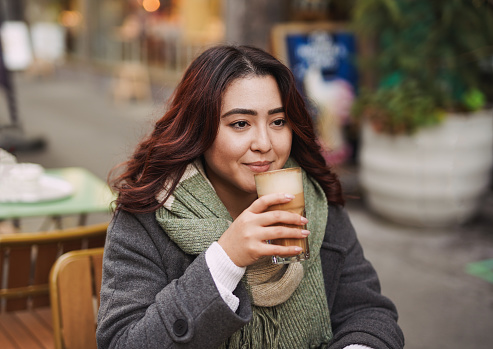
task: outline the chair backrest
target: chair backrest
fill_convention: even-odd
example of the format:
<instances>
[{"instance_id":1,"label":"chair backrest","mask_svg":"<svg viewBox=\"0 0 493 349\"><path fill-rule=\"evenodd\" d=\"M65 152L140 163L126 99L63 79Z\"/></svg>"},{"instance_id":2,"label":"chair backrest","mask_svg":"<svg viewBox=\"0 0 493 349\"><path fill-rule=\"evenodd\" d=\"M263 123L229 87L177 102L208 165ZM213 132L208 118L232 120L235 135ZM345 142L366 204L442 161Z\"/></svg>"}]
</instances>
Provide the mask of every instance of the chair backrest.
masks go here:
<instances>
[{"instance_id":1,"label":"chair backrest","mask_svg":"<svg viewBox=\"0 0 493 349\"><path fill-rule=\"evenodd\" d=\"M49 305L49 275L51 268L59 256L68 251L99 247L104 246L108 223L44 232L0 234L0 312L28 309Z\"/></svg>"},{"instance_id":2,"label":"chair backrest","mask_svg":"<svg viewBox=\"0 0 493 349\"><path fill-rule=\"evenodd\" d=\"M97 313L99 308L102 273L103 248L98 248L68 252L62 256L54 263L50 276L50 291L55 348L60 349L68 348L73 349L97 349L96 338L96 331Z\"/></svg>"}]
</instances>

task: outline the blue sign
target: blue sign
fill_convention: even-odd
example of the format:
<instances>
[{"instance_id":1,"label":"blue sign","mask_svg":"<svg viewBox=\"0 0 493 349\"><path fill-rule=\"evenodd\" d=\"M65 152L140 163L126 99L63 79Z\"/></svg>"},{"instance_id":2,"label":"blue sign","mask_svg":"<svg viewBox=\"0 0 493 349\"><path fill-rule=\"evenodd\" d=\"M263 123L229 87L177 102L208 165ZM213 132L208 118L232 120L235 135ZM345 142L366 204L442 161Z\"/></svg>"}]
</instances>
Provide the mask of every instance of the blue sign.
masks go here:
<instances>
[{"instance_id":1,"label":"blue sign","mask_svg":"<svg viewBox=\"0 0 493 349\"><path fill-rule=\"evenodd\" d=\"M316 67L320 69L323 76L326 81L334 79L343 79L349 82L356 92L357 86L357 70L354 62L356 51L356 46L354 34L347 32L330 32L321 30L303 34L290 34L286 38L289 65L296 79L298 90L303 93L303 82L305 74L309 67Z\"/></svg>"}]
</instances>

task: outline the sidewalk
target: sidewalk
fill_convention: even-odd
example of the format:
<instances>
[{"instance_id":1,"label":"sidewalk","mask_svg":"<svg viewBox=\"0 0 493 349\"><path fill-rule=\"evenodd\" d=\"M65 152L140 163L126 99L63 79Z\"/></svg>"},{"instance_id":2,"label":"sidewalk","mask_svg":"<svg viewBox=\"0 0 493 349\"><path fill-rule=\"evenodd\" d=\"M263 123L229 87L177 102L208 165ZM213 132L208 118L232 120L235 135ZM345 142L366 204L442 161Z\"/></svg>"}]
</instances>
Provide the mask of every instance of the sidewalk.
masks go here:
<instances>
[{"instance_id":1,"label":"sidewalk","mask_svg":"<svg viewBox=\"0 0 493 349\"><path fill-rule=\"evenodd\" d=\"M490 349L493 344L493 283L465 272L469 263L493 258L493 192L489 191L482 212L477 219L463 226L450 229L419 229L402 226L389 222L369 212L361 199L348 199L347 208L365 251L365 255L373 264L380 276L383 294L387 295L396 303L400 317L399 322L406 336L406 349L446 348L451 349ZM60 71L56 76L43 80L35 80L19 75L14 79L20 117L28 134L43 135L50 144L44 152L19 155L19 161L39 163L47 168L67 166L83 166L105 180L110 169L128 156L142 135L150 129L150 123L162 114L165 100L171 91L157 88L153 93L155 102L116 105L112 102L109 92L110 80L81 72ZM339 171L345 190L351 194L359 195L357 166L346 166ZM5 120L0 106L0 123Z\"/></svg>"}]
</instances>

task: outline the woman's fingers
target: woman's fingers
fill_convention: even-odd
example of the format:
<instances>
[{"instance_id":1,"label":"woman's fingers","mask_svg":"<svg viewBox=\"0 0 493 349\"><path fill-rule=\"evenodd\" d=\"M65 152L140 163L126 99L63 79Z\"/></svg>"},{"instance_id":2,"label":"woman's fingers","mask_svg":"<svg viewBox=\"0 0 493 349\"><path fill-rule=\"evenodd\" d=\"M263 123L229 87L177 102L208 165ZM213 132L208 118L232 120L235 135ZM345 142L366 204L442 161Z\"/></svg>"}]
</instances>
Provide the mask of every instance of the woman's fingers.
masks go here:
<instances>
[{"instance_id":1,"label":"woman's fingers","mask_svg":"<svg viewBox=\"0 0 493 349\"><path fill-rule=\"evenodd\" d=\"M301 239L309 235L309 231L294 227L280 226L267 226L267 227L256 225L251 226L245 222L240 222L236 221L230 227L221 237L218 242L234 263L240 267L247 266L253 263L261 257L267 255L275 255L286 256L299 254L301 250L295 246L281 246L267 243L268 240L285 239Z\"/></svg>"},{"instance_id":2,"label":"woman's fingers","mask_svg":"<svg viewBox=\"0 0 493 349\"><path fill-rule=\"evenodd\" d=\"M291 212L279 210L267 211L272 205L287 204L295 197L293 195L284 193L275 193L263 196L254 201L248 209L251 213L259 214L260 224L266 226L276 224L283 224L302 225L307 224L308 220L306 218Z\"/></svg>"},{"instance_id":3,"label":"woman's fingers","mask_svg":"<svg viewBox=\"0 0 493 349\"><path fill-rule=\"evenodd\" d=\"M273 240L280 239L301 239L307 237L310 233L308 230L291 227L279 226L270 226L268 227L264 227L259 235L260 235L261 241Z\"/></svg>"},{"instance_id":4,"label":"woman's fingers","mask_svg":"<svg viewBox=\"0 0 493 349\"><path fill-rule=\"evenodd\" d=\"M265 212L270 206L278 204L284 204L289 202L294 199L294 195L289 194L285 193L276 193L272 194L269 194L261 197L256 200L252 203L248 209L249 210L254 213L258 213Z\"/></svg>"},{"instance_id":5,"label":"woman's fingers","mask_svg":"<svg viewBox=\"0 0 493 349\"><path fill-rule=\"evenodd\" d=\"M275 256L281 256L281 257L297 255L302 252L303 249L299 246L284 246L273 244L268 244L268 249L266 255Z\"/></svg>"},{"instance_id":6,"label":"woman's fingers","mask_svg":"<svg viewBox=\"0 0 493 349\"><path fill-rule=\"evenodd\" d=\"M262 241L263 245L258 248L258 252L262 255L269 255L290 256L299 254L302 250L301 246L296 246L296 244L288 244L291 246L286 246L283 244L276 244L276 239L278 242L282 239L300 239L305 238L311 233L307 230L304 230L296 228L284 227L268 227L263 229L263 236L268 238Z\"/></svg>"},{"instance_id":7,"label":"woman's fingers","mask_svg":"<svg viewBox=\"0 0 493 349\"><path fill-rule=\"evenodd\" d=\"M302 239L310 233L306 230L301 229L301 226L307 223L307 219L298 214L281 210L267 211L270 206L287 203L292 200L294 196L282 193L277 193L264 196L256 200L243 213L239 215L227 230L223 233L218 242L234 263L239 266L247 266L253 263L261 257L268 255L275 255L286 256L299 254L301 251L299 247L295 246L283 246L272 244L267 244L266 241L280 239Z\"/></svg>"},{"instance_id":8,"label":"woman's fingers","mask_svg":"<svg viewBox=\"0 0 493 349\"><path fill-rule=\"evenodd\" d=\"M264 226L269 226L279 224L283 224L299 226L305 225L308 223L308 219L298 214L292 212L277 210L273 211L269 211L258 215L259 219L259 223Z\"/></svg>"}]
</instances>

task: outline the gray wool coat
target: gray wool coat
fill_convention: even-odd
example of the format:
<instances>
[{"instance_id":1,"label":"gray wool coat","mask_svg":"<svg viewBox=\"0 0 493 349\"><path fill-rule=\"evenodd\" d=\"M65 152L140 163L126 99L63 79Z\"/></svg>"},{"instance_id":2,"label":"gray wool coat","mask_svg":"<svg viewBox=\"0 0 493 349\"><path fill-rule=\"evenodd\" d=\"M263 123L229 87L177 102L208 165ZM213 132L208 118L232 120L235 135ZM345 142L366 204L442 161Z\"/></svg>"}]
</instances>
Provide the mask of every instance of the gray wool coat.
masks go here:
<instances>
[{"instance_id":1,"label":"gray wool coat","mask_svg":"<svg viewBox=\"0 0 493 349\"><path fill-rule=\"evenodd\" d=\"M240 306L234 313L221 298L206 264L204 252L197 256L187 255L170 239L157 222L154 214L131 214L121 210L116 212L108 231L104 255L103 276L97 331L98 349L113 348L216 348L251 319L251 305L244 285L240 282L234 293L240 300ZM404 348L403 334L397 323L397 312L392 302L381 294L379 281L375 271L364 255L346 211L342 207L329 206L329 217L321 253L325 286L334 336L328 348L338 349L350 344L363 344L376 349L388 348L393 349Z\"/></svg>"}]
</instances>

